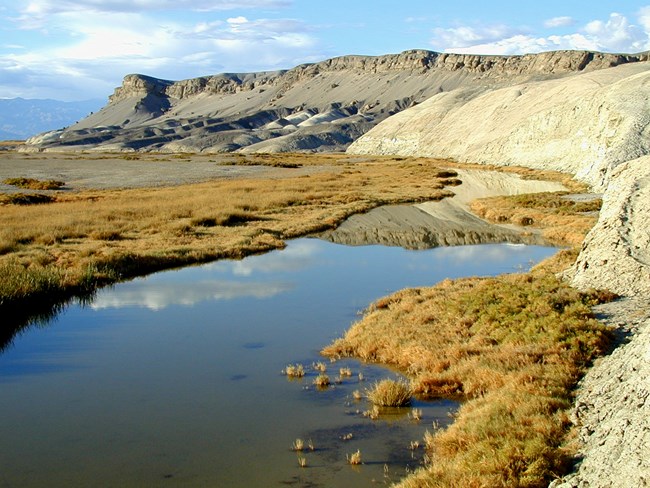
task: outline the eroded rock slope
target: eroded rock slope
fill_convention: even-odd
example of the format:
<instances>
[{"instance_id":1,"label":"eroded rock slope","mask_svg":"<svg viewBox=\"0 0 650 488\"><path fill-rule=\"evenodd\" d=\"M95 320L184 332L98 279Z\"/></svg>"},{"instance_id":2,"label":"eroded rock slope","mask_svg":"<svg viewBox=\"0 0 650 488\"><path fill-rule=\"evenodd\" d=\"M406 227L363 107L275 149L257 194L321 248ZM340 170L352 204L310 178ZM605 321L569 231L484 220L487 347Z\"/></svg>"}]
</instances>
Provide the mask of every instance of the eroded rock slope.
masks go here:
<instances>
[{"instance_id":1,"label":"eroded rock slope","mask_svg":"<svg viewBox=\"0 0 650 488\"><path fill-rule=\"evenodd\" d=\"M242 151L257 152L317 151L342 150L378 123L435 95L473 97L496 88L536 80L565 77L577 73L592 72L624 64L636 64L647 59L647 55L620 55L586 52L552 52L521 56L481 56L446 54L417 50L386 56L344 56L283 71L241 74L223 74L174 82L141 75L128 75L103 109L69 128L40 135L29 140L29 149L131 151L136 150L212 152Z\"/></svg>"}]
</instances>

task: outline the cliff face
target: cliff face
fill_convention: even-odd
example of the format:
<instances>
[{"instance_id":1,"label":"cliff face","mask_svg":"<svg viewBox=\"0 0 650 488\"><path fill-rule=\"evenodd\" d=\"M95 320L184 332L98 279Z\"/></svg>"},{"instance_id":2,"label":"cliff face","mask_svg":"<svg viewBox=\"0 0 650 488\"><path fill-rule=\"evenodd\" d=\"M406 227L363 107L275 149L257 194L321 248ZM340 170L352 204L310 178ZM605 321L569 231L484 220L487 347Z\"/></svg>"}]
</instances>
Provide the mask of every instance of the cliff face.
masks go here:
<instances>
[{"instance_id":1,"label":"cliff face","mask_svg":"<svg viewBox=\"0 0 650 488\"><path fill-rule=\"evenodd\" d=\"M647 60L648 54L628 55L565 51L520 56L483 56L444 54L420 50L385 56L345 56L296 67L286 71L216 75L174 82L136 74L128 75L110 98L106 107L70 128L38 136L28 141L34 149L48 149L192 151L252 151L265 152L343 150L364 133L388 117L420 103L435 95L464 89L476 93L527 81L571 76L576 73L592 72L623 64L635 64Z\"/></svg>"}]
</instances>

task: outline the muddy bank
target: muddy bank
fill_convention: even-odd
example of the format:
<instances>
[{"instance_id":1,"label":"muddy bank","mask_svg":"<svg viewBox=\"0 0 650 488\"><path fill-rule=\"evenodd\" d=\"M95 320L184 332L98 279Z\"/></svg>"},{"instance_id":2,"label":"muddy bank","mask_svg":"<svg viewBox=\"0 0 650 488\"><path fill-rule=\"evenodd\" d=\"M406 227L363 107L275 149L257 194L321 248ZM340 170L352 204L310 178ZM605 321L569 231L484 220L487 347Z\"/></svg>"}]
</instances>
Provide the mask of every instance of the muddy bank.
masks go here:
<instances>
[{"instance_id":1,"label":"muddy bank","mask_svg":"<svg viewBox=\"0 0 650 488\"><path fill-rule=\"evenodd\" d=\"M421 249L442 246L468 245L505 242L542 245L544 241L537 233L531 232L522 233L520 228L490 224L471 213L468 205L473 199L491 196L554 191L559 191L565 189L560 183L534 180L526 180L515 174L490 171L461 169L457 171L462 184L451 189L455 195L442 201L418 204L411 206L387 206L375 209L365 214L359 214L351 217L334 230L327 232L320 237L332 242L349 245L368 245L377 244L404 247L410 249Z\"/></svg>"}]
</instances>

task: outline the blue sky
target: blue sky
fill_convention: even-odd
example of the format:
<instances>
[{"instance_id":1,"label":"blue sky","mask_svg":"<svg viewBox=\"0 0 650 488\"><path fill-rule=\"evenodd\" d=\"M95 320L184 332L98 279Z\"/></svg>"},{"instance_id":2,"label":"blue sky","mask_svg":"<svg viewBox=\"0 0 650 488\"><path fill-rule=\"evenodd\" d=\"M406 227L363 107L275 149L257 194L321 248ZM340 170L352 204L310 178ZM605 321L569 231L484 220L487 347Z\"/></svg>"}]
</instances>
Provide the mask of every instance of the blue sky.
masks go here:
<instances>
[{"instance_id":1,"label":"blue sky","mask_svg":"<svg viewBox=\"0 0 650 488\"><path fill-rule=\"evenodd\" d=\"M108 97L127 73L141 73L168 79L182 79L224 72L243 72L281 69L345 54L379 55L418 48L439 51L484 54L519 54L560 49L583 49L629 53L650 50L650 0L601 1L563 0L529 1L405 0L397 1L371 0L0 0L0 98L52 98L62 100L77 100Z\"/></svg>"}]
</instances>

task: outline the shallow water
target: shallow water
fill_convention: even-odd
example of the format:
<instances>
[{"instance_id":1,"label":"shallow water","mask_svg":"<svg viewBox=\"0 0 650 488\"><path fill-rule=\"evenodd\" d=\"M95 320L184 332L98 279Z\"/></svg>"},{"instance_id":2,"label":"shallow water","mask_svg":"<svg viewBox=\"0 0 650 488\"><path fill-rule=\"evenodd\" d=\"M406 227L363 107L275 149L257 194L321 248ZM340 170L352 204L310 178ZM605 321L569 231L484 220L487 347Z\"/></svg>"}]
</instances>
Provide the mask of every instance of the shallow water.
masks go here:
<instances>
[{"instance_id":1,"label":"shallow water","mask_svg":"<svg viewBox=\"0 0 650 488\"><path fill-rule=\"evenodd\" d=\"M497 274L524 268L555 252L553 248L505 245L468 246L415 251L379 246L347 247L313 239L292 240L286 249L254 257L159 273L101 290L89 306L70 306L46 327L27 330L0 357L0 486L38 487L105 486L369 486L401 478L406 468L417 467L423 452L408 450L409 441L420 439L433 422L447 424L454 402L414 402L425 413L419 423L407 417L410 409L398 409L373 421L359 414L369 406L351 399L352 390L367 388L373 380L396 374L384 368L348 360L328 365L330 377L337 376L340 366L350 366L355 375L322 392L310 385L316 373L309 369L306 378L292 382L280 373L287 364L298 362L308 365L320 360L318 350L342 334L371 301L403 287L429 285L448 277ZM316 451L304 453L309 467L300 468L291 447L295 438L312 439ZM364 464L356 468L346 464L345 456L360 448Z\"/></svg>"}]
</instances>

